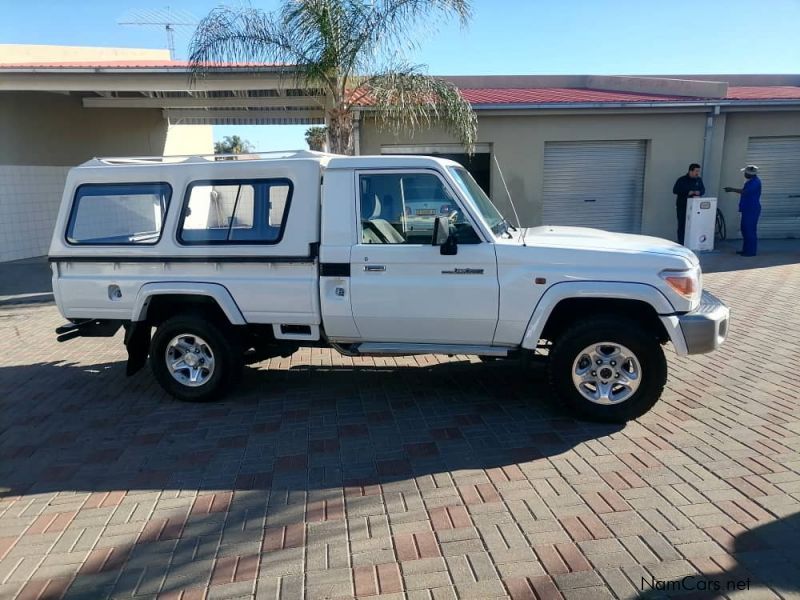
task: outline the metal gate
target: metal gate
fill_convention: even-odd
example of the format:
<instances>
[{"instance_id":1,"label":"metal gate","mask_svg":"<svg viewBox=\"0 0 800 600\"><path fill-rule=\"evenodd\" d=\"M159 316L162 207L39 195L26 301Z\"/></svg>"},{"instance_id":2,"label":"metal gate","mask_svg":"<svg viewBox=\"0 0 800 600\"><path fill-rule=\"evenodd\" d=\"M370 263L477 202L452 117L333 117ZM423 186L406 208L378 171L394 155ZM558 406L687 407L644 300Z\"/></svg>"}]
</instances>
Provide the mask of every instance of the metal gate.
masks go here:
<instances>
[{"instance_id":1,"label":"metal gate","mask_svg":"<svg viewBox=\"0 0 800 600\"><path fill-rule=\"evenodd\" d=\"M549 142L545 143L543 194L543 224L593 227L615 232L636 233L641 232L641 225L646 147L646 141L642 140L614 141Z\"/></svg>"},{"instance_id":2,"label":"metal gate","mask_svg":"<svg viewBox=\"0 0 800 600\"><path fill-rule=\"evenodd\" d=\"M761 137L749 139L747 163L759 166L759 177L762 181L762 194L761 198L762 210L758 228L760 236L767 238L800 238L800 137Z\"/></svg>"}]
</instances>

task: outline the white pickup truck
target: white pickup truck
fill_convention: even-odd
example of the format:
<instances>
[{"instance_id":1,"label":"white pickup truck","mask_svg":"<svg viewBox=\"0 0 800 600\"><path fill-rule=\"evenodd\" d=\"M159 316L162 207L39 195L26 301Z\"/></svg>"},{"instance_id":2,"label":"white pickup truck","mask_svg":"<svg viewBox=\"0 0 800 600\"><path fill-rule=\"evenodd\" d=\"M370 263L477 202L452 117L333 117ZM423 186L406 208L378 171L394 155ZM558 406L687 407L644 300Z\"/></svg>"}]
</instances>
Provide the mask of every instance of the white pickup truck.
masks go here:
<instances>
[{"instance_id":1,"label":"white pickup truck","mask_svg":"<svg viewBox=\"0 0 800 600\"><path fill-rule=\"evenodd\" d=\"M684 247L662 239L570 227L513 228L462 166L452 161L420 156L337 156L301 151L226 160L205 156L95 159L70 170L49 253L58 308L69 323L57 330L61 342L78 336L111 337L124 326L129 375L140 369L149 357L156 380L178 400L205 401L229 391L244 363L289 355L302 346L329 346L348 356L389 356L432 353L489 357L545 357L556 396L580 418L621 422L644 414L658 399L666 382L667 367L662 345L670 341L678 355L712 352L726 339L729 315L728 307L703 289L698 257Z\"/></svg>"}]
</instances>

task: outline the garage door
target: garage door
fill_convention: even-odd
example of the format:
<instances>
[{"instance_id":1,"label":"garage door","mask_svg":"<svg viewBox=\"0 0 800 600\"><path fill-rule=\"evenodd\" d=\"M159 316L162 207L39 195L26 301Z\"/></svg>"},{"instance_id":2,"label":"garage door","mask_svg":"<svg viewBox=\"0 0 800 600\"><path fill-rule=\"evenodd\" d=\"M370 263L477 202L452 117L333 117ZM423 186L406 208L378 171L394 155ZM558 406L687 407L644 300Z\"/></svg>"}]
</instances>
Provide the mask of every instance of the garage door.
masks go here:
<instances>
[{"instance_id":1,"label":"garage door","mask_svg":"<svg viewBox=\"0 0 800 600\"><path fill-rule=\"evenodd\" d=\"M594 227L616 232L640 233L641 224L646 146L645 140L618 141L547 142L545 146L543 196L543 224Z\"/></svg>"},{"instance_id":2,"label":"garage door","mask_svg":"<svg viewBox=\"0 0 800 600\"><path fill-rule=\"evenodd\" d=\"M748 146L747 163L759 166L759 176L762 181L762 212L759 222L759 235L768 238L800 237L800 137L766 137L762 138L751 138Z\"/></svg>"}]
</instances>

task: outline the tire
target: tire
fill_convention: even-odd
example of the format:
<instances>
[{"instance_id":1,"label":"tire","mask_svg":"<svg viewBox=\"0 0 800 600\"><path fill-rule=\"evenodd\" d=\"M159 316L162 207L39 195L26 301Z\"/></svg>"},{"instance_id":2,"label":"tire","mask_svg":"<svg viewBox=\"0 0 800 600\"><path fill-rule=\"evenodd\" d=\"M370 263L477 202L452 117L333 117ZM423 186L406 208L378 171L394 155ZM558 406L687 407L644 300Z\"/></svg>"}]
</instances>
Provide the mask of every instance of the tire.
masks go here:
<instances>
[{"instance_id":1,"label":"tire","mask_svg":"<svg viewBox=\"0 0 800 600\"><path fill-rule=\"evenodd\" d=\"M661 396L667 377L667 364L661 345L656 336L635 320L608 315L589 318L580 321L568 329L555 341L550 355L549 370L550 383L558 397L574 415L585 420L610 423L623 423L645 414ZM585 395L595 395L595 400L590 399ZM597 386L586 379L598 381ZM601 379L607 372L608 380Z\"/></svg>"},{"instance_id":2,"label":"tire","mask_svg":"<svg viewBox=\"0 0 800 600\"><path fill-rule=\"evenodd\" d=\"M208 402L219 398L238 382L243 362L237 345L229 332L203 316L175 316L165 321L157 328L150 347L150 365L156 379L165 390L176 399L187 402ZM174 370L169 367L168 360L177 365L184 355L183 366ZM191 374L194 370L197 374L193 382Z\"/></svg>"}]
</instances>

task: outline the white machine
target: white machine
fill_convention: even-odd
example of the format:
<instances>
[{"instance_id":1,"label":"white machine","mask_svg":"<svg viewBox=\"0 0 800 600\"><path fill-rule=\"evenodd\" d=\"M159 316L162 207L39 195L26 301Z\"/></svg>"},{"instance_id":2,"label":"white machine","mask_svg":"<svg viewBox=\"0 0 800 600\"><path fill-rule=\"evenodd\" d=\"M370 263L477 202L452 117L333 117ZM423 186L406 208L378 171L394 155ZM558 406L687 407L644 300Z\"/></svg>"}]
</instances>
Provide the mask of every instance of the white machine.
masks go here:
<instances>
[{"instance_id":1,"label":"white machine","mask_svg":"<svg viewBox=\"0 0 800 600\"><path fill-rule=\"evenodd\" d=\"M716 217L717 198L701 197L689 197L687 201L687 205L685 229L685 246L694 251L709 251L714 249L714 244Z\"/></svg>"}]
</instances>

